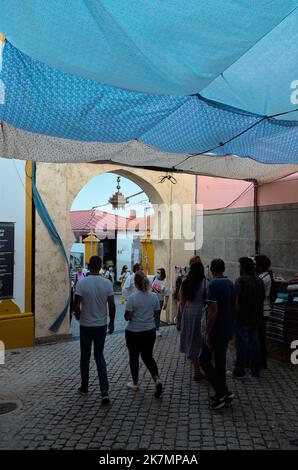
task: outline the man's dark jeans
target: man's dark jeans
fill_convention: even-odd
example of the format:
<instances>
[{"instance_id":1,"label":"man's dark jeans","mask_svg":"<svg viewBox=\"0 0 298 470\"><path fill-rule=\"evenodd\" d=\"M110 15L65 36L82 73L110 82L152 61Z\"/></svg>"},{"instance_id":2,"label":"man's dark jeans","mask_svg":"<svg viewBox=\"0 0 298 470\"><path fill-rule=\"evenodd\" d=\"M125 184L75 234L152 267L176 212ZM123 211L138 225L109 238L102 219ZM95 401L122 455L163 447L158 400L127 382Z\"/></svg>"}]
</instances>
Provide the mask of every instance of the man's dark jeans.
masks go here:
<instances>
[{"instance_id":1,"label":"man's dark jeans","mask_svg":"<svg viewBox=\"0 0 298 470\"><path fill-rule=\"evenodd\" d=\"M80 365L81 369L81 377L82 381L81 385L82 391L86 392L88 391L89 373L89 365L91 353L92 343L94 343L94 357L97 367L99 382L101 391L107 391L109 388L106 365L103 353L105 340L107 331L107 325L100 327L90 327L80 326L80 335L81 357Z\"/></svg>"},{"instance_id":2,"label":"man's dark jeans","mask_svg":"<svg viewBox=\"0 0 298 470\"><path fill-rule=\"evenodd\" d=\"M259 332L259 328L257 327L248 326L237 320L236 325L235 335L236 345L236 362L234 372L235 375L240 377L245 375L245 369L248 365L253 375L259 375L260 371L260 351Z\"/></svg>"},{"instance_id":3,"label":"man's dark jeans","mask_svg":"<svg viewBox=\"0 0 298 470\"><path fill-rule=\"evenodd\" d=\"M199 358L200 367L206 375L208 380L214 389L216 394L218 398L224 397L228 392L226 384L226 358L228 343L228 341L223 341L213 346L213 349L209 348L204 344L201 351Z\"/></svg>"}]
</instances>

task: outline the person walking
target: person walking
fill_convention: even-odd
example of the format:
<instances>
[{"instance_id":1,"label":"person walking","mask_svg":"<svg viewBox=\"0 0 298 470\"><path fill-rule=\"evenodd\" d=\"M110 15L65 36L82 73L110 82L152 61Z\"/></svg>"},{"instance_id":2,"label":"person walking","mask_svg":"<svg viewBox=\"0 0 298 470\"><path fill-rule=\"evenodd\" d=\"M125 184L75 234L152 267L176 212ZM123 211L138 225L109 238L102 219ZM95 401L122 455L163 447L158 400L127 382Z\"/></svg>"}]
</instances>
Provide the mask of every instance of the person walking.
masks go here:
<instances>
[{"instance_id":1,"label":"person walking","mask_svg":"<svg viewBox=\"0 0 298 470\"><path fill-rule=\"evenodd\" d=\"M160 304L160 311L159 315L155 318L156 332L156 336L161 337L162 335L160 331L160 314L162 309L166 309L168 303L170 292L171 292L166 280L166 272L164 268L160 268L156 270L156 275L153 279L151 287L152 292L156 293L158 297Z\"/></svg>"},{"instance_id":2,"label":"person walking","mask_svg":"<svg viewBox=\"0 0 298 470\"><path fill-rule=\"evenodd\" d=\"M85 269L84 267L82 271L84 275L86 277L89 272L89 268L88 263L85 263Z\"/></svg>"},{"instance_id":3,"label":"person walking","mask_svg":"<svg viewBox=\"0 0 298 470\"><path fill-rule=\"evenodd\" d=\"M187 275L187 267L185 267L183 273L181 267L180 270L180 274L177 276L176 281L174 297L178 302L177 311L176 322L176 326L179 332L181 330L182 316L182 311L179 299L180 299L180 292L181 286L183 281ZM200 261L201 263L201 259L200 256L197 255L193 256L189 259L189 267L194 263Z\"/></svg>"},{"instance_id":4,"label":"person walking","mask_svg":"<svg viewBox=\"0 0 298 470\"><path fill-rule=\"evenodd\" d=\"M149 291L149 281L143 272L139 271L135 273L134 280L137 291L130 295L127 300L125 315L125 319L128 323L125 333L126 343L129 353L129 361L132 378L132 382L127 383L128 387L135 391L139 390L139 358L140 354L145 365L149 371L155 383L155 397L158 398L162 395L162 384L160 379L157 365L153 357L153 349L156 339L155 318L159 313L160 305L159 300L156 294Z\"/></svg>"},{"instance_id":5,"label":"person walking","mask_svg":"<svg viewBox=\"0 0 298 470\"><path fill-rule=\"evenodd\" d=\"M130 295L135 292L136 292L137 288L136 288L134 279L135 277L135 273L139 271L143 271L142 265L140 263L136 263L133 267L133 273L128 276L123 287L122 292L124 299L127 300L129 296Z\"/></svg>"},{"instance_id":6,"label":"person walking","mask_svg":"<svg viewBox=\"0 0 298 470\"><path fill-rule=\"evenodd\" d=\"M235 331L236 349L236 362L233 374L235 378L244 378L246 367L249 367L252 375L256 377L260 376L260 353L259 330L263 316L263 305L265 298L265 289L263 281L256 275L254 262L251 258L245 257L239 258L240 270L240 277L235 281L236 297L236 327Z\"/></svg>"},{"instance_id":7,"label":"person walking","mask_svg":"<svg viewBox=\"0 0 298 470\"><path fill-rule=\"evenodd\" d=\"M85 278L85 274L84 273L81 264L79 267L78 265L78 269L77 272L75 276L74 284L76 287L77 282Z\"/></svg>"},{"instance_id":8,"label":"person walking","mask_svg":"<svg viewBox=\"0 0 298 470\"><path fill-rule=\"evenodd\" d=\"M271 262L269 258L265 255L257 255L255 258L256 267L256 271L259 276L259 278L263 281L265 289L265 298L263 306L263 315L260 324L259 330L260 352L260 367L267 369L267 359L266 338L266 334L267 322L270 315L271 309L271 301L270 295L272 290L273 276L271 269L270 271Z\"/></svg>"},{"instance_id":9,"label":"person walking","mask_svg":"<svg viewBox=\"0 0 298 470\"><path fill-rule=\"evenodd\" d=\"M206 330L204 334L202 347L199 359L200 366L214 390L215 394L210 396L210 407L215 410L221 408L230 403L235 395L229 391L226 384L226 357L229 340L233 339L235 315L235 290L233 282L224 276L225 268L225 262L221 259L214 259L211 263L210 268L213 278L209 284L208 295L208 302L209 306Z\"/></svg>"},{"instance_id":10,"label":"person walking","mask_svg":"<svg viewBox=\"0 0 298 470\"><path fill-rule=\"evenodd\" d=\"M124 305L125 301L123 294L123 289L125 285L126 281L130 275L130 273L127 265L124 265L122 268L121 273L119 278L121 285L121 289L120 304Z\"/></svg>"},{"instance_id":11,"label":"person walking","mask_svg":"<svg viewBox=\"0 0 298 470\"><path fill-rule=\"evenodd\" d=\"M74 306L76 318L80 321L80 339L81 357L80 361L81 377L81 386L78 390L81 395L88 395L89 371L89 366L91 353L92 343L94 344L94 357L97 367L99 381L102 398L102 404L107 404L110 402L109 397L109 387L106 364L103 352L107 329L109 334L112 334L114 330L115 308L113 286L111 282L99 275L101 264L101 259L97 256L91 256L89 263L89 276L77 282L75 296L75 306ZM107 304L109 312L109 323L107 326Z\"/></svg>"},{"instance_id":12,"label":"person walking","mask_svg":"<svg viewBox=\"0 0 298 470\"><path fill-rule=\"evenodd\" d=\"M201 348L201 322L203 309L207 298L208 281L205 278L203 265L199 260L190 265L190 270L186 277L182 283L180 293L180 304L182 312L181 334L180 341L180 351L186 354L188 358L191 358L194 372L193 380L201 381L205 376L200 369L199 360L199 356Z\"/></svg>"}]
</instances>

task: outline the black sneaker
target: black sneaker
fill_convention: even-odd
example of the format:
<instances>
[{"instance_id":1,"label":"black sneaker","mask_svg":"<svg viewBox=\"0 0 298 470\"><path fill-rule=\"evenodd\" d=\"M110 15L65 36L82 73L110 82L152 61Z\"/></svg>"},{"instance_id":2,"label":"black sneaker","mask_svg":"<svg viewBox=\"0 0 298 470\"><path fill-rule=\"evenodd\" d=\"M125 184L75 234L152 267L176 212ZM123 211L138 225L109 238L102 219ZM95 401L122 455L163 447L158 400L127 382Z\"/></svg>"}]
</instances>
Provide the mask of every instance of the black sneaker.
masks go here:
<instances>
[{"instance_id":1,"label":"black sneaker","mask_svg":"<svg viewBox=\"0 0 298 470\"><path fill-rule=\"evenodd\" d=\"M101 393L102 397L101 401L102 405L108 405L110 402L108 391L104 391Z\"/></svg>"},{"instance_id":2,"label":"black sneaker","mask_svg":"<svg viewBox=\"0 0 298 470\"><path fill-rule=\"evenodd\" d=\"M260 372L256 371L251 371L251 376L256 378L260 378Z\"/></svg>"},{"instance_id":3,"label":"black sneaker","mask_svg":"<svg viewBox=\"0 0 298 470\"><path fill-rule=\"evenodd\" d=\"M160 383L156 384L155 396L156 398L160 398L162 394L162 384L159 382Z\"/></svg>"},{"instance_id":4,"label":"black sneaker","mask_svg":"<svg viewBox=\"0 0 298 470\"><path fill-rule=\"evenodd\" d=\"M233 372L232 376L234 377L232 378L239 379L244 379L245 377L245 373L241 374L236 374L238 373Z\"/></svg>"},{"instance_id":5,"label":"black sneaker","mask_svg":"<svg viewBox=\"0 0 298 470\"><path fill-rule=\"evenodd\" d=\"M221 398L216 397L216 399L212 402L210 404L211 409L215 410L220 409L226 406L226 396L225 396Z\"/></svg>"},{"instance_id":6,"label":"black sneaker","mask_svg":"<svg viewBox=\"0 0 298 470\"><path fill-rule=\"evenodd\" d=\"M78 388L78 392L81 396L85 396L88 395L88 390L86 390L81 387Z\"/></svg>"},{"instance_id":7,"label":"black sneaker","mask_svg":"<svg viewBox=\"0 0 298 470\"><path fill-rule=\"evenodd\" d=\"M226 395L226 402L231 402L235 397L234 393L230 392L229 391ZM215 401L217 397L216 398L216 394L213 394L209 396L209 400L212 402L214 402Z\"/></svg>"}]
</instances>

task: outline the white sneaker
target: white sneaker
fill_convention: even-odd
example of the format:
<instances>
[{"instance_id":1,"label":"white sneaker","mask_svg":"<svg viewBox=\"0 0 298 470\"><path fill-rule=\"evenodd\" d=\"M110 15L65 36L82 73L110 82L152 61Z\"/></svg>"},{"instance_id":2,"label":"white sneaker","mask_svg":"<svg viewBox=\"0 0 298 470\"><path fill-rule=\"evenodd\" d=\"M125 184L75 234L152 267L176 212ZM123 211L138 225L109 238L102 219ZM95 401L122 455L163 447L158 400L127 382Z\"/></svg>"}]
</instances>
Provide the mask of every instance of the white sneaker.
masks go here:
<instances>
[{"instance_id":1,"label":"white sneaker","mask_svg":"<svg viewBox=\"0 0 298 470\"><path fill-rule=\"evenodd\" d=\"M162 335L158 329L156 332L156 335L157 337L161 337Z\"/></svg>"},{"instance_id":2,"label":"white sneaker","mask_svg":"<svg viewBox=\"0 0 298 470\"><path fill-rule=\"evenodd\" d=\"M134 383L130 382L128 384L127 382L127 387L133 390L134 391L138 391L139 389L139 385L135 385Z\"/></svg>"}]
</instances>

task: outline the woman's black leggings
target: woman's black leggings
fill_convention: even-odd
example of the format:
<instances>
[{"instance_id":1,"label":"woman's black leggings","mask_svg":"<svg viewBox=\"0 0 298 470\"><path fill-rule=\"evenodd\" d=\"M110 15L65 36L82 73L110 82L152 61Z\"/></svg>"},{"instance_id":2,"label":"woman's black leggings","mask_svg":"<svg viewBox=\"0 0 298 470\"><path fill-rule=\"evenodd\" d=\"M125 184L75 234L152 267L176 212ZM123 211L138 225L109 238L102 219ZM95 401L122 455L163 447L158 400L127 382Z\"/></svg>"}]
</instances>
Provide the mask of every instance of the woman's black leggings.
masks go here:
<instances>
[{"instance_id":1,"label":"woman's black leggings","mask_svg":"<svg viewBox=\"0 0 298 470\"><path fill-rule=\"evenodd\" d=\"M139 356L141 353L141 357L145 365L150 372L152 377L154 378L158 376L158 370L157 365L153 357L153 349L156 338L156 329L140 332L132 332L127 330L125 331L126 343L129 353L130 368L133 380L136 384L138 382L139 374Z\"/></svg>"}]
</instances>

